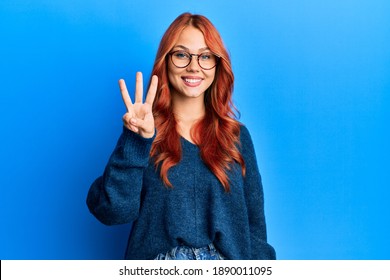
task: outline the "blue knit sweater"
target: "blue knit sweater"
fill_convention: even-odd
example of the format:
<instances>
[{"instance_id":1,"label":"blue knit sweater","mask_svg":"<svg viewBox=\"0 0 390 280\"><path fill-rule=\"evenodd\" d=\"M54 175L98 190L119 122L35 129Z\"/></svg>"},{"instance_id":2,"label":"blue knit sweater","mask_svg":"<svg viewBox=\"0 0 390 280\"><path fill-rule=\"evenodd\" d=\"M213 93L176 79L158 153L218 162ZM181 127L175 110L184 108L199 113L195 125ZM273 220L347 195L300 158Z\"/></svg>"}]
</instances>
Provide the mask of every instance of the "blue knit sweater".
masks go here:
<instances>
[{"instance_id":1,"label":"blue knit sweater","mask_svg":"<svg viewBox=\"0 0 390 280\"><path fill-rule=\"evenodd\" d=\"M133 222L125 258L130 259L153 259L160 253L164 253L181 244L193 247L202 247L212 243L228 259L275 259L275 251L267 242L262 183L256 160L253 144L246 126L241 126L240 140L241 144L240 149L246 164L246 176L242 177L240 165L234 164L228 173L232 192L226 193L218 180L201 159L198 147L181 137L182 159L178 164L170 169L168 177L174 188L167 188L163 183L153 161L149 156L151 145L154 139L145 139L125 128L109 161L102 176L96 179L90 188L87 199L87 204L92 214L105 225L113 225Z\"/></svg>"}]
</instances>

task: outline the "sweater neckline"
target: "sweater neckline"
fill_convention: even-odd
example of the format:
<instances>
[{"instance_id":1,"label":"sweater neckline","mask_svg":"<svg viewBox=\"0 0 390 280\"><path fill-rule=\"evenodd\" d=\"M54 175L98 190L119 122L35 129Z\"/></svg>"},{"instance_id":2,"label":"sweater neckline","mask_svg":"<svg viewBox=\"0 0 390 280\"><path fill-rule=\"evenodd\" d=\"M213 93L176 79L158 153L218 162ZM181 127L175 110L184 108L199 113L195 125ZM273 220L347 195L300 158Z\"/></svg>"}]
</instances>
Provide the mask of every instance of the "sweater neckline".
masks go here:
<instances>
[{"instance_id":1,"label":"sweater neckline","mask_svg":"<svg viewBox=\"0 0 390 280\"><path fill-rule=\"evenodd\" d=\"M192 142L182 136L179 137L181 138L183 143L188 145L189 146L194 148L198 148L198 146Z\"/></svg>"}]
</instances>

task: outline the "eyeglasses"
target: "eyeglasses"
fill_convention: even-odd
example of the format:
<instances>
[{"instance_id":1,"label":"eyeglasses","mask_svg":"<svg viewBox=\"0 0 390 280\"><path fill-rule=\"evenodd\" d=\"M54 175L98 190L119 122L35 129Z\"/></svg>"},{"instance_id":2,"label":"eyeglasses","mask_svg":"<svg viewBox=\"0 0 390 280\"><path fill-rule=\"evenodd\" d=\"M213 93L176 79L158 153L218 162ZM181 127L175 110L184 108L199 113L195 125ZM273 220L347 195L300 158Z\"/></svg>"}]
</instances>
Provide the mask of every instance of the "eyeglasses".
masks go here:
<instances>
[{"instance_id":1,"label":"eyeglasses","mask_svg":"<svg viewBox=\"0 0 390 280\"><path fill-rule=\"evenodd\" d=\"M206 52L199 54L191 54L185 51L179 50L177 50L169 53L172 62L176 67L180 68L184 68L188 66L191 62L193 57L197 56L198 65L203 69L206 70L210 70L214 68L217 64L219 60L219 56L211 52Z\"/></svg>"}]
</instances>

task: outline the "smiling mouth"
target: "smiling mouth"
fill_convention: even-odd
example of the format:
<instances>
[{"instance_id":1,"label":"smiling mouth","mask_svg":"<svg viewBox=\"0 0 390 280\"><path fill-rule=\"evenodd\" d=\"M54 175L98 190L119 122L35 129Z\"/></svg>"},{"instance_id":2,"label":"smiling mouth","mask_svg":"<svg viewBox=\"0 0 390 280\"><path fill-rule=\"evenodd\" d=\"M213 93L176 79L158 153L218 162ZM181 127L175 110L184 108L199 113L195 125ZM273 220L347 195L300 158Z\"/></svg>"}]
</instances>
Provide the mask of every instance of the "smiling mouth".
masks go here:
<instances>
[{"instance_id":1,"label":"smiling mouth","mask_svg":"<svg viewBox=\"0 0 390 280\"><path fill-rule=\"evenodd\" d=\"M182 78L185 84L189 86L196 86L200 85L200 84L202 81L202 79L200 78Z\"/></svg>"}]
</instances>

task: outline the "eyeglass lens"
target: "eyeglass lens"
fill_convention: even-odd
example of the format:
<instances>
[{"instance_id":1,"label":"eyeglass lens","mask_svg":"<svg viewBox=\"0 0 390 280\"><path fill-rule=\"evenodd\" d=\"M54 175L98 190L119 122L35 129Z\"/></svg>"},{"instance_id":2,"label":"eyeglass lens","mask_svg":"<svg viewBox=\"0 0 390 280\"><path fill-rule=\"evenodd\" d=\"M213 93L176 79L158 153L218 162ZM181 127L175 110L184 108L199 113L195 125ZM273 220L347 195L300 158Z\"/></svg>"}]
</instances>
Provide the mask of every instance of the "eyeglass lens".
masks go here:
<instances>
[{"instance_id":1,"label":"eyeglass lens","mask_svg":"<svg viewBox=\"0 0 390 280\"><path fill-rule=\"evenodd\" d=\"M173 64L177 67L182 68L186 67L190 64L193 57L197 57L196 58L200 67L206 70L212 69L212 68L216 66L217 62L217 56L210 52L205 52L197 55L195 54L191 54L187 52L183 51L176 51L172 53L171 52L171 57Z\"/></svg>"}]
</instances>

